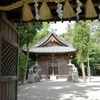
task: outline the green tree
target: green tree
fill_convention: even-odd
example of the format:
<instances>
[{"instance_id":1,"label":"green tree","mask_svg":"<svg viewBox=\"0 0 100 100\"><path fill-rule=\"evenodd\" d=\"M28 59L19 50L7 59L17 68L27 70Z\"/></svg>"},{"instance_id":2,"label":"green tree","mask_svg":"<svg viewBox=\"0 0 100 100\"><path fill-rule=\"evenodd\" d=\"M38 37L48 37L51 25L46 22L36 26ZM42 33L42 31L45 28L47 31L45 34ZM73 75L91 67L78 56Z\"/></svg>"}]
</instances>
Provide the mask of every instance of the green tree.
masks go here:
<instances>
[{"instance_id":1,"label":"green tree","mask_svg":"<svg viewBox=\"0 0 100 100\"><path fill-rule=\"evenodd\" d=\"M96 75L94 68L95 63L96 64L100 64L100 45L99 47L100 43L100 21L96 20L92 21L89 20L84 22L88 25L89 25L90 29L91 44L91 51L89 52L89 56L90 68L93 75ZM63 33L59 35L60 37L67 41L67 42L72 44L73 31L74 25L73 27L74 23L72 24L68 23L66 26L66 33ZM78 67L79 75L83 74L81 72L79 61L78 63L76 59L77 58L73 59L72 61L75 65L76 66ZM86 57L84 65L87 67L88 63L87 64L88 60Z\"/></svg>"},{"instance_id":2,"label":"green tree","mask_svg":"<svg viewBox=\"0 0 100 100\"><path fill-rule=\"evenodd\" d=\"M19 52L19 60L18 73L18 79L22 84L23 76L24 78L25 66L25 57L26 59L25 55L21 52Z\"/></svg>"},{"instance_id":3,"label":"green tree","mask_svg":"<svg viewBox=\"0 0 100 100\"><path fill-rule=\"evenodd\" d=\"M65 40L69 43L72 43L72 39L73 31L73 24L72 23L68 23L66 26L66 33L63 33L59 35L59 36Z\"/></svg>"},{"instance_id":4,"label":"green tree","mask_svg":"<svg viewBox=\"0 0 100 100\"><path fill-rule=\"evenodd\" d=\"M18 24L20 23L15 24L16 28L20 31L20 37L19 48L19 52L20 52L21 52L21 49L25 44L27 49L26 60L26 67L23 67L23 64L22 67L20 63L19 62L20 67L25 68L24 69L24 73L23 84L25 84L26 80L26 74L28 67L28 61L29 51L28 53L29 49L29 46L32 41L33 41L35 36L37 32L38 31L42 28L42 24L38 23L34 23L28 22L30 23L24 23ZM23 55L20 53L19 57L20 59L18 60L23 60L23 61L25 60L21 57L20 57L21 56ZM19 71L19 74L21 74L20 71ZM20 70L21 68L18 69Z\"/></svg>"},{"instance_id":5,"label":"green tree","mask_svg":"<svg viewBox=\"0 0 100 100\"><path fill-rule=\"evenodd\" d=\"M83 82L86 82L86 77L84 65L85 59L87 58L88 52L89 54L91 44L90 39L90 30L89 25L88 25L84 22L82 21L77 22L75 23L75 27L73 28L75 28L73 36L73 45L76 49L77 52L76 55L77 53L76 57L79 63L80 61L81 65L83 78Z\"/></svg>"},{"instance_id":6,"label":"green tree","mask_svg":"<svg viewBox=\"0 0 100 100\"><path fill-rule=\"evenodd\" d=\"M98 28L98 30L97 28L95 32L92 36L92 40L93 44L92 46L92 50L90 54L90 59L91 57L90 61L92 65L90 66L94 66L96 64L100 64L100 28ZM95 71L94 69L93 72L95 75L97 73L94 73Z\"/></svg>"},{"instance_id":7,"label":"green tree","mask_svg":"<svg viewBox=\"0 0 100 100\"><path fill-rule=\"evenodd\" d=\"M29 23L25 25L25 28L26 28L26 33L28 34L26 35L26 48L27 48L27 53L26 53L26 69L25 69L24 78L23 78L23 84L25 84L26 83L26 73L27 73L27 69L28 69L28 58L29 58L29 44L30 44L30 42L32 42L33 39L35 36L38 30L37 30L38 27L37 28L33 26L31 23ZM40 29L40 26L39 29ZM35 28L35 29L34 29ZM33 31L34 30L34 31Z\"/></svg>"},{"instance_id":8,"label":"green tree","mask_svg":"<svg viewBox=\"0 0 100 100\"><path fill-rule=\"evenodd\" d=\"M36 35L34 40L37 41L33 43L35 43L41 40L46 36L47 36L49 32L49 28L52 23L52 22L48 24L47 22L43 22L43 26L41 30L42 31L39 31L37 35Z\"/></svg>"},{"instance_id":9,"label":"green tree","mask_svg":"<svg viewBox=\"0 0 100 100\"><path fill-rule=\"evenodd\" d=\"M100 45L99 47L100 43L100 21L96 20L95 20L90 23L89 24L91 28L90 30L92 39L92 49L89 55L90 67L92 71L93 75L96 75L96 73L94 69L94 65L96 64L100 64Z\"/></svg>"}]
</instances>

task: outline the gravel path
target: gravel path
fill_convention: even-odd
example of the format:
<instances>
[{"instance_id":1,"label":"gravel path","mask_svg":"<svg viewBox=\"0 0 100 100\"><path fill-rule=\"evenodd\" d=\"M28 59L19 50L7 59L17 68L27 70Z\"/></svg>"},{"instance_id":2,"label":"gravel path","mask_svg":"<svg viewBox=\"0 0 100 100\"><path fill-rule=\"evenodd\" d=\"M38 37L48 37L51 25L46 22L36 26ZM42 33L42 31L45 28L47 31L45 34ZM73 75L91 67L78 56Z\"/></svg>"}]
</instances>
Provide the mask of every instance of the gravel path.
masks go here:
<instances>
[{"instance_id":1,"label":"gravel path","mask_svg":"<svg viewBox=\"0 0 100 100\"><path fill-rule=\"evenodd\" d=\"M41 80L41 82L35 83L33 83L29 84L29 83L23 86L23 85L18 87L18 100L100 100L100 77L91 77L91 82L83 83L81 78L80 80L79 78L79 82L72 82L74 83L66 81L66 79L50 80Z\"/></svg>"}]
</instances>

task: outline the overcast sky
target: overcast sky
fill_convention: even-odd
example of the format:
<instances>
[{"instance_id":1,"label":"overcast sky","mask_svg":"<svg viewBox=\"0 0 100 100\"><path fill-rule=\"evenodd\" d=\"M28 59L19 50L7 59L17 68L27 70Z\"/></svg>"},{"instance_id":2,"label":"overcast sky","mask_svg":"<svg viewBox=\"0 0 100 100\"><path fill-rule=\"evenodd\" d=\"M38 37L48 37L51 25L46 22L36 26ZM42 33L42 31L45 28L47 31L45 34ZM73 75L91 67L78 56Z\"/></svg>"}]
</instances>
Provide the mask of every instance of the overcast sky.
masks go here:
<instances>
[{"instance_id":1,"label":"overcast sky","mask_svg":"<svg viewBox=\"0 0 100 100\"><path fill-rule=\"evenodd\" d=\"M61 23L63 22L57 22L51 25L50 27L51 29L55 29L57 31L54 31L58 34L66 32L67 31L66 27L67 29L67 24L73 24L74 22L73 21L69 22L70 21L64 21L66 22Z\"/></svg>"}]
</instances>

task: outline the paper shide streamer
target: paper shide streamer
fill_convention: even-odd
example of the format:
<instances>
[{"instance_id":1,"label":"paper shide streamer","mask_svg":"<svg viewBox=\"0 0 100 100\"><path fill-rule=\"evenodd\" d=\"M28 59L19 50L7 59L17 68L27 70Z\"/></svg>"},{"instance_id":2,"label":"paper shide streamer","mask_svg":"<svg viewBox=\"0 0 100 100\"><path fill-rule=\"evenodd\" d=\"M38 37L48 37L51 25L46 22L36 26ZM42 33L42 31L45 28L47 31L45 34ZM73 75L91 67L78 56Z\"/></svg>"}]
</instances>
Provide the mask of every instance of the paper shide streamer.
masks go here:
<instances>
[{"instance_id":1,"label":"paper shide streamer","mask_svg":"<svg viewBox=\"0 0 100 100\"><path fill-rule=\"evenodd\" d=\"M36 20L39 20L40 17L38 9L39 4L38 6L38 0L34 0L35 4L34 4L36 16L35 17Z\"/></svg>"},{"instance_id":2,"label":"paper shide streamer","mask_svg":"<svg viewBox=\"0 0 100 100\"><path fill-rule=\"evenodd\" d=\"M62 4L61 4L57 2L56 1L57 5L57 9L56 12L57 12L60 19L62 19L63 15Z\"/></svg>"},{"instance_id":3,"label":"paper shide streamer","mask_svg":"<svg viewBox=\"0 0 100 100\"><path fill-rule=\"evenodd\" d=\"M83 4L79 1L81 0L76 0L77 5L78 5L76 9L77 12L76 13L77 21L79 18L79 13L81 13L82 12L81 7Z\"/></svg>"}]
</instances>

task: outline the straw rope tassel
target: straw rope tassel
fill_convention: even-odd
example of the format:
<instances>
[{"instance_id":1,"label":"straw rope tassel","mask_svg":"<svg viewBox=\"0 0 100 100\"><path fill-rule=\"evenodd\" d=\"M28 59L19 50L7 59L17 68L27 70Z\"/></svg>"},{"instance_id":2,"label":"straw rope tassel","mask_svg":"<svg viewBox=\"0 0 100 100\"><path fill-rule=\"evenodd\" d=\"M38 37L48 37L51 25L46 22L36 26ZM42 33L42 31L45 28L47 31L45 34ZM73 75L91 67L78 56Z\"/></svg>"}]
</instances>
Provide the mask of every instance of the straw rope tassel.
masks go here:
<instances>
[{"instance_id":1,"label":"straw rope tassel","mask_svg":"<svg viewBox=\"0 0 100 100\"><path fill-rule=\"evenodd\" d=\"M53 18L53 17L48 6L46 2L43 2L40 8L39 15L40 13L40 18L41 20L45 20Z\"/></svg>"},{"instance_id":2,"label":"straw rope tassel","mask_svg":"<svg viewBox=\"0 0 100 100\"><path fill-rule=\"evenodd\" d=\"M75 17L75 13L68 0L65 2L64 8L62 9L64 9L63 12L63 18L70 18Z\"/></svg>"},{"instance_id":3,"label":"straw rope tassel","mask_svg":"<svg viewBox=\"0 0 100 100\"><path fill-rule=\"evenodd\" d=\"M100 5L98 6L99 10L99 21L100 19Z\"/></svg>"},{"instance_id":4,"label":"straw rope tassel","mask_svg":"<svg viewBox=\"0 0 100 100\"><path fill-rule=\"evenodd\" d=\"M24 5L22 9L22 20L25 21L29 21L33 19L34 17L32 13L31 8L27 3L24 3Z\"/></svg>"},{"instance_id":5,"label":"straw rope tassel","mask_svg":"<svg viewBox=\"0 0 100 100\"><path fill-rule=\"evenodd\" d=\"M90 0L87 0L85 7L86 5L86 12L85 16L86 18L90 18L97 17L98 16L93 4L94 3Z\"/></svg>"}]
</instances>

